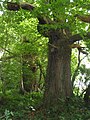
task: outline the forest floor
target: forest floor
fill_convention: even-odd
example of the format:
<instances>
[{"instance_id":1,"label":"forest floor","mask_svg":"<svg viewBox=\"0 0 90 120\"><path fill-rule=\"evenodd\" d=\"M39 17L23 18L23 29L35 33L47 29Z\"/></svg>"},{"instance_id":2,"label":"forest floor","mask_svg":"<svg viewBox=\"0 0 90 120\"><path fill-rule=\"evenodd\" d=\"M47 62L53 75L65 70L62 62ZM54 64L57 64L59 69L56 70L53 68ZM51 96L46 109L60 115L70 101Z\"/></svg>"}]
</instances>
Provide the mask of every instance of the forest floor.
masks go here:
<instances>
[{"instance_id":1,"label":"forest floor","mask_svg":"<svg viewBox=\"0 0 90 120\"><path fill-rule=\"evenodd\" d=\"M74 98L66 105L64 101L60 101L60 104L59 102L58 107L54 107L53 109L52 105L49 109L44 109L41 107L37 109L36 109L37 107L35 106L39 106L41 104L42 98L42 93L35 92L31 94L22 95L18 93L13 93L13 92L5 95L1 94L0 97L0 120L90 120L90 108L86 107L84 102L82 98L76 96L75 98Z\"/></svg>"}]
</instances>

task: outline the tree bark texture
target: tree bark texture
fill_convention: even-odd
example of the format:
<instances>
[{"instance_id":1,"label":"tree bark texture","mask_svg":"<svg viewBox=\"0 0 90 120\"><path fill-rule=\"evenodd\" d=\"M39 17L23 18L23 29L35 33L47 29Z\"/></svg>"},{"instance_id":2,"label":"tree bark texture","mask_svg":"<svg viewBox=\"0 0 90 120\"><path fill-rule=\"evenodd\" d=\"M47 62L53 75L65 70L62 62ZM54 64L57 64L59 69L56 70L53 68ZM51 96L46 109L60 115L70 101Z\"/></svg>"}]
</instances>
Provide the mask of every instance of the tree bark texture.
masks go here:
<instances>
[{"instance_id":1,"label":"tree bark texture","mask_svg":"<svg viewBox=\"0 0 90 120\"><path fill-rule=\"evenodd\" d=\"M47 72L45 84L45 93L44 95L45 105L50 105L56 102L60 99L61 99L65 98L64 99L68 97L71 97L72 96L72 92L71 75L71 68L70 64L71 66L70 60L71 62L71 50L69 46L69 42L67 38L64 34L62 30L51 30L49 34L49 42L48 47L49 45L48 57L48 61Z\"/></svg>"}]
</instances>

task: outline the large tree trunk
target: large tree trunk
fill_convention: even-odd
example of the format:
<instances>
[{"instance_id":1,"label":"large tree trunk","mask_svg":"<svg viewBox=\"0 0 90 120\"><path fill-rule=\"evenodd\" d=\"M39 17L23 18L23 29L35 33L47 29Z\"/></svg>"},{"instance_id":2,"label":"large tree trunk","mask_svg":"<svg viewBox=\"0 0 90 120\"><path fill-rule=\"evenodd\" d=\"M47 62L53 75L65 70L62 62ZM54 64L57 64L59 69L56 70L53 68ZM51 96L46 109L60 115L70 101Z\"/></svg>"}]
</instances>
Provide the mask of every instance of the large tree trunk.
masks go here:
<instances>
[{"instance_id":1,"label":"large tree trunk","mask_svg":"<svg viewBox=\"0 0 90 120\"><path fill-rule=\"evenodd\" d=\"M71 58L71 49L70 49L68 40L66 36L63 32L61 29L61 31L59 30L52 30L51 32L50 30L49 37L49 46L48 59L48 63L46 79L45 84L45 95L44 93L45 107L46 105L48 106L55 103L60 99L64 98L64 99L68 97L72 96L72 91L71 76L71 72L70 68L71 68L70 64Z\"/></svg>"}]
</instances>

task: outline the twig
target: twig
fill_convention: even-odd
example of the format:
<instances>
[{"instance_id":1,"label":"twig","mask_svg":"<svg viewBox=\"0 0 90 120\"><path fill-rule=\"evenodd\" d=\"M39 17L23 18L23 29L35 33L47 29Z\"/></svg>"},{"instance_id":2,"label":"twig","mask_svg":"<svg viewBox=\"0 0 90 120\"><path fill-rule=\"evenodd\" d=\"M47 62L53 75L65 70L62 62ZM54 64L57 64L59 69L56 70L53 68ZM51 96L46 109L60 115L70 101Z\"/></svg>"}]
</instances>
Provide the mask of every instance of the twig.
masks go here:
<instances>
[{"instance_id":1,"label":"twig","mask_svg":"<svg viewBox=\"0 0 90 120\"><path fill-rule=\"evenodd\" d=\"M48 43L51 47L58 49L58 47L52 44Z\"/></svg>"}]
</instances>

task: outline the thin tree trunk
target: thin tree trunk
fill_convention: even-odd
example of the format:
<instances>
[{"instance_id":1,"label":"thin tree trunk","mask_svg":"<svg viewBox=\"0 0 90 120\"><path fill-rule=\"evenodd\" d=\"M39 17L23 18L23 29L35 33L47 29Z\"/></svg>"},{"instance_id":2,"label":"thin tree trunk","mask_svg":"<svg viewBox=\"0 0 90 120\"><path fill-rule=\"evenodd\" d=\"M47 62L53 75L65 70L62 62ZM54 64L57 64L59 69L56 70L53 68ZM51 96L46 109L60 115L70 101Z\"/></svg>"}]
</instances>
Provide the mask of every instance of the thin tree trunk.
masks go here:
<instances>
[{"instance_id":1,"label":"thin tree trunk","mask_svg":"<svg viewBox=\"0 0 90 120\"><path fill-rule=\"evenodd\" d=\"M23 75L22 66L23 68L22 63L22 54L20 57L21 68L20 73L20 93L22 94L26 93L26 91L24 87L23 78L23 77L22 73Z\"/></svg>"}]
</instances>

